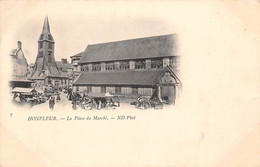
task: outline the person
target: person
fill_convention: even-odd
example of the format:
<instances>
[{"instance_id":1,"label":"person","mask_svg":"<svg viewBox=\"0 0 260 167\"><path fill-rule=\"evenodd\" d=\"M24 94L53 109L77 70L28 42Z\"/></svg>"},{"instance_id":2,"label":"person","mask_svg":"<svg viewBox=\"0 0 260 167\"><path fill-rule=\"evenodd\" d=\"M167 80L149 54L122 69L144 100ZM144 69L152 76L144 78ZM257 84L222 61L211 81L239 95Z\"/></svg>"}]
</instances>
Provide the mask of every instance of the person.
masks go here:
<instances>
[{"instance_id":1,"label":"person","mask_svg":"<svg viewBox=\"0 0 260 167\"><path fill-rule=\"evenodd\" d=\"M92 99L92 103L95 109L97 109L97 104L94 98Z\"/></svg>"},{"instance_id":2,"label":"person","mask_svg":"<svg viewBox=\"0 0 260 167\"><path fill-rule=\"evenodd\" d=\"M16 92L15 94L14 92L13 100L14 102L17 96L18 96Z\"/></svg>"},{"instance_id":3,"label":"person","mask_svg":"<svg viewBox=\"0 0 260 167\"><path fill-rule=\"evenodd\" d=\"M76 102L77 104L76 98L73 94L72 97L72 106L73 110L76 110L77 109Z\"/></svg>"},{"instance_id":4,"label":"person","mask_svg":"<svg viewBox=\"0 0 260 167\"><path fill-rule=\"evenodd\" d=\"M101 107L102 103L100 98L98 101L98 104L97 109L100 110L102 106Z\"/></svg>"},{"instance_id":5,"label":"person","mask_svg":"<svg viewBox=\"0 0 260 167\"><path fill-rule=\"evenodd\" d=\"M55 98L52 96L49 101L49 107L52 111L54 108L55 102Z\"/></svg>"},{"instance_id":6,"label":"person","mask_svg":"<svg viewBox=\"0 0 260 167\"><path fill-rule=\"evenodd\" d=\"M15 98L15 102L19 103L20 101L21 103L21 97L20 99L21 94L18 94Z\"/></svg>"},{"instance_id":7,"label":"person","mask_svg":"<svg viewBox=\"0 0 260 167\"><path fill-rule=\"evenodd\" d=\"M60 95L58 92L57 96L56 101L60 101L61 100Z\"/></svg>"}]
</instances>

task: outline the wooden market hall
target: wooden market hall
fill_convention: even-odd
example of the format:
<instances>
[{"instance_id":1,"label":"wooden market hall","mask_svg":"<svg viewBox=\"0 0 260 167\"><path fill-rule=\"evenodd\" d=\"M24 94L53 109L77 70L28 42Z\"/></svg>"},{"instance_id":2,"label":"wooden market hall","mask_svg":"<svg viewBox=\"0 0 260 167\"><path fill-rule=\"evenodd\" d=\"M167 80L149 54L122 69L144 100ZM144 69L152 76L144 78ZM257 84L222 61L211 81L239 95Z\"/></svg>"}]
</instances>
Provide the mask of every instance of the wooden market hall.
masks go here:
<instances>
[{"instance_id":1,"label":"wooden market hall","mask_svg":"<svg viewBox=\"0 0 260 167\"><path fill-rule=\"evenodd\" d=\"M150 97L155 96L160 100L164 100L169 103L175 103L176 99L178 98L180 89L182 84L178 76L179 72L180 57L177 53L177 49L176 34L171 34L169 35L157 36L127 40L112 42L88 45L84 52L80 53L81 57L78 63L80 74L75 80L73 84L73 91L76 92L101 93L110 93L126 99L136 98L139 96L146 96Z\"/></svg>"}]
</instances>

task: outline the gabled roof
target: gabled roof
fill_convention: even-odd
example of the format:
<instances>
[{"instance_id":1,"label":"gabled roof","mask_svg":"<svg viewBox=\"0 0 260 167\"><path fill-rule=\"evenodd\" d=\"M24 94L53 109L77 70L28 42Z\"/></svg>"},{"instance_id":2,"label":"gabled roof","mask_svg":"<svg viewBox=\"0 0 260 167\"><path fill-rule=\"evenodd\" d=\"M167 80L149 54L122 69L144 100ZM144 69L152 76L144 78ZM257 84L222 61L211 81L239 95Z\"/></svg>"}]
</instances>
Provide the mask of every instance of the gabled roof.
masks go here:
<instances>
[{"instance_id":1,"label":"gabled roof","mask_svg":"<svg viewBox=\"0 0 260 167\"><path fill-rule=\"evenodd\" d=\"M12 49L10 52L10 56L12 56L16 55L17 49Z\"/></svg>"},{"instance_id":2,"label":"gabled roof","mask_svg":"<svg viewBox=\"0 0 260 167\"><path fill-rule=\"evenodd\" d=\"M22 78L14 78L10 79L10 82L24 82L33 83L34 81L29 80Z\"/></svg>"},{"instance_id":3,"label":"gabled roof","mask_svg":"<svg viewBox=\"0 0 260 167\"><path fill-rule=\"evenodd\" d=\"M73 65L71 63L67 63L67 68L69 69L73 69Z\"/></svg>"},{"instance_id":4,"label":"gabled roof","mask_svg":"<svg viewBox=\"0 0 260 167\"><path fill-rule=\"evenodd\" d=\"M73 65L69 63L64 64L60 61L56 61L57 66L59 70L62 70L62 72L67 72L69 68L70 69L73 69Z\"/></svg>"},{"instance_id":5,"label":"gabled roof","mask_svg":"<svg viewBox=\"0 0 260 167\"><path fill-rule=\"evenodd\" d=\"M63 78L67 77L66 73L65 73L61 70L58 69L59 67L60 66L56 63L58 62L48 63L42 58L37 58L35 65L35 69L33 74L32 75L30 79L44 79L46 77L52 77ZM43 76L43 69L45 74Z\"/></svg>"},{"instance_id":6,"label":"gabled roof","mask_svg":"<svg viewBox=\"0 0 260 167\"><path fill-rule=\"evenodd\" d=\"M75 55L70 57L71 58L81 58L83 53L85 52L81 52Z\"/></svg>"},{"instance_id":7,"label":"gabled roof","mask_svg":"<svg viewBox=\"0 0 260 167\"><path fill-rule=\"evenodd\" d=\"M156 36L144 38L133 39L121 41L105 43L90 45L87 46L86 50L82 53L82 57L79 62L79 64L92 62L107 61L125 60L134 59L150 58L163 57L172 56L176 55L176 35L170 34L171 35Z\"/></svg>"},{"instance_id":8,"label":"gabled roof","mask_svg":"<svg viewBox=\"0 0 260 167\"><path fill-rule=\"evenodd\" d=\"M82 72L78 78L73 84L74 85L125 85L140 86L144 86L144 85L148 86L152 86L156 85L165 72L167 70L173 73L168 67L167 67L163 69L145 70L139 70L119 71L115 71L111 72L107 71L101 72ZM172 76L176 77L176 74Z\"/></svg>"},{"instance_id":9,"label":"gabled roof","mask_svg":"<svg viewBox=\"0 0 260 167\"><path fill-rule=\"evenodd\" d=\"M67 69L66 65L62 64L61 61L56 61L57 68L62 71L65 72L67 71Z\"/></svg>"}]
</instances>

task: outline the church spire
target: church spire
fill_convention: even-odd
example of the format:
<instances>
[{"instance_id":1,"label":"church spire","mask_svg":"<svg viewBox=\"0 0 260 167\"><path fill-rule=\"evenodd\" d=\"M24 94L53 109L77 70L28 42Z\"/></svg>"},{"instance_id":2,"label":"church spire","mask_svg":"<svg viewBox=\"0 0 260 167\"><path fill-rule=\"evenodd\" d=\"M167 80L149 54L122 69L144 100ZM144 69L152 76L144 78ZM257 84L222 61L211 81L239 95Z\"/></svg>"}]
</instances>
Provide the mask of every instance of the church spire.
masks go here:
<instances>
[{"instance_id":1,"label":"church spire","mask_svg":"<svg viewBox=\"0 0 260 167\"><path fill-rule=\"evenodd\" d=\"M51 42L54 42L54 40L51 34L50 29L48 18L48 16L46 16L44 22L41 35L40 36L38 41L43 41L47 40Z\"/></svg>"},{"instance_id":2,"label":"church spire","mask_svg":"<svg viewBox=\"0 0 260 167\"><path fill-rule=\"evenodd\" d=\"M44 22L42 33L42 34L49 33L50 35L50 28L48 18L48 16L46 16Z\"/></svg>"}]
</instances>

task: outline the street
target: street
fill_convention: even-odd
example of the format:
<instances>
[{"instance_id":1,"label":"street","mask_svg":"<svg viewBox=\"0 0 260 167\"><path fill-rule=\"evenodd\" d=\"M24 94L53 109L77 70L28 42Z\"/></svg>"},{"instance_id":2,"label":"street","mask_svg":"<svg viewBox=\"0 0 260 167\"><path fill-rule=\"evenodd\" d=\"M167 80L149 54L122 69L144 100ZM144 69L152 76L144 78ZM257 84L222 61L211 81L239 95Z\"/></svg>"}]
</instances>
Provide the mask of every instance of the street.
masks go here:
<instances>
[{"instance_id":1,"label":"street","mask_svg":"<svg viewBox=\"0 0 260 167\"><path fill-rule=\"evenodd\" d=\"M52 111L60 111L69 110L73 110L72 107L72 101L69 101L66 96L68 95L60 91L61 94L60 95L61 100L58 102L55 100L54 110ZM142 111L155 110L153 109L149 109L145 110L136 108L134 105L130 105L129 103L120 103L120 107L115 107L112 109L101 109L101 111L110 110L117 110L115 111L122 110L139 111L139 112ZM51 111L49 107L49 101L45 101L47 102L36 105L32 107L32 110L38 110ZM83 109L77 105L77 111L87 111ZM165 105L164 108L169 108L169 106ZM97 111L97 109L92 109L94 110L88 110L91 111ZM57 98L55 95L55 99ZM160 108L159 110L156 111L160 111Z\"/></svg>"}]
</instances>

